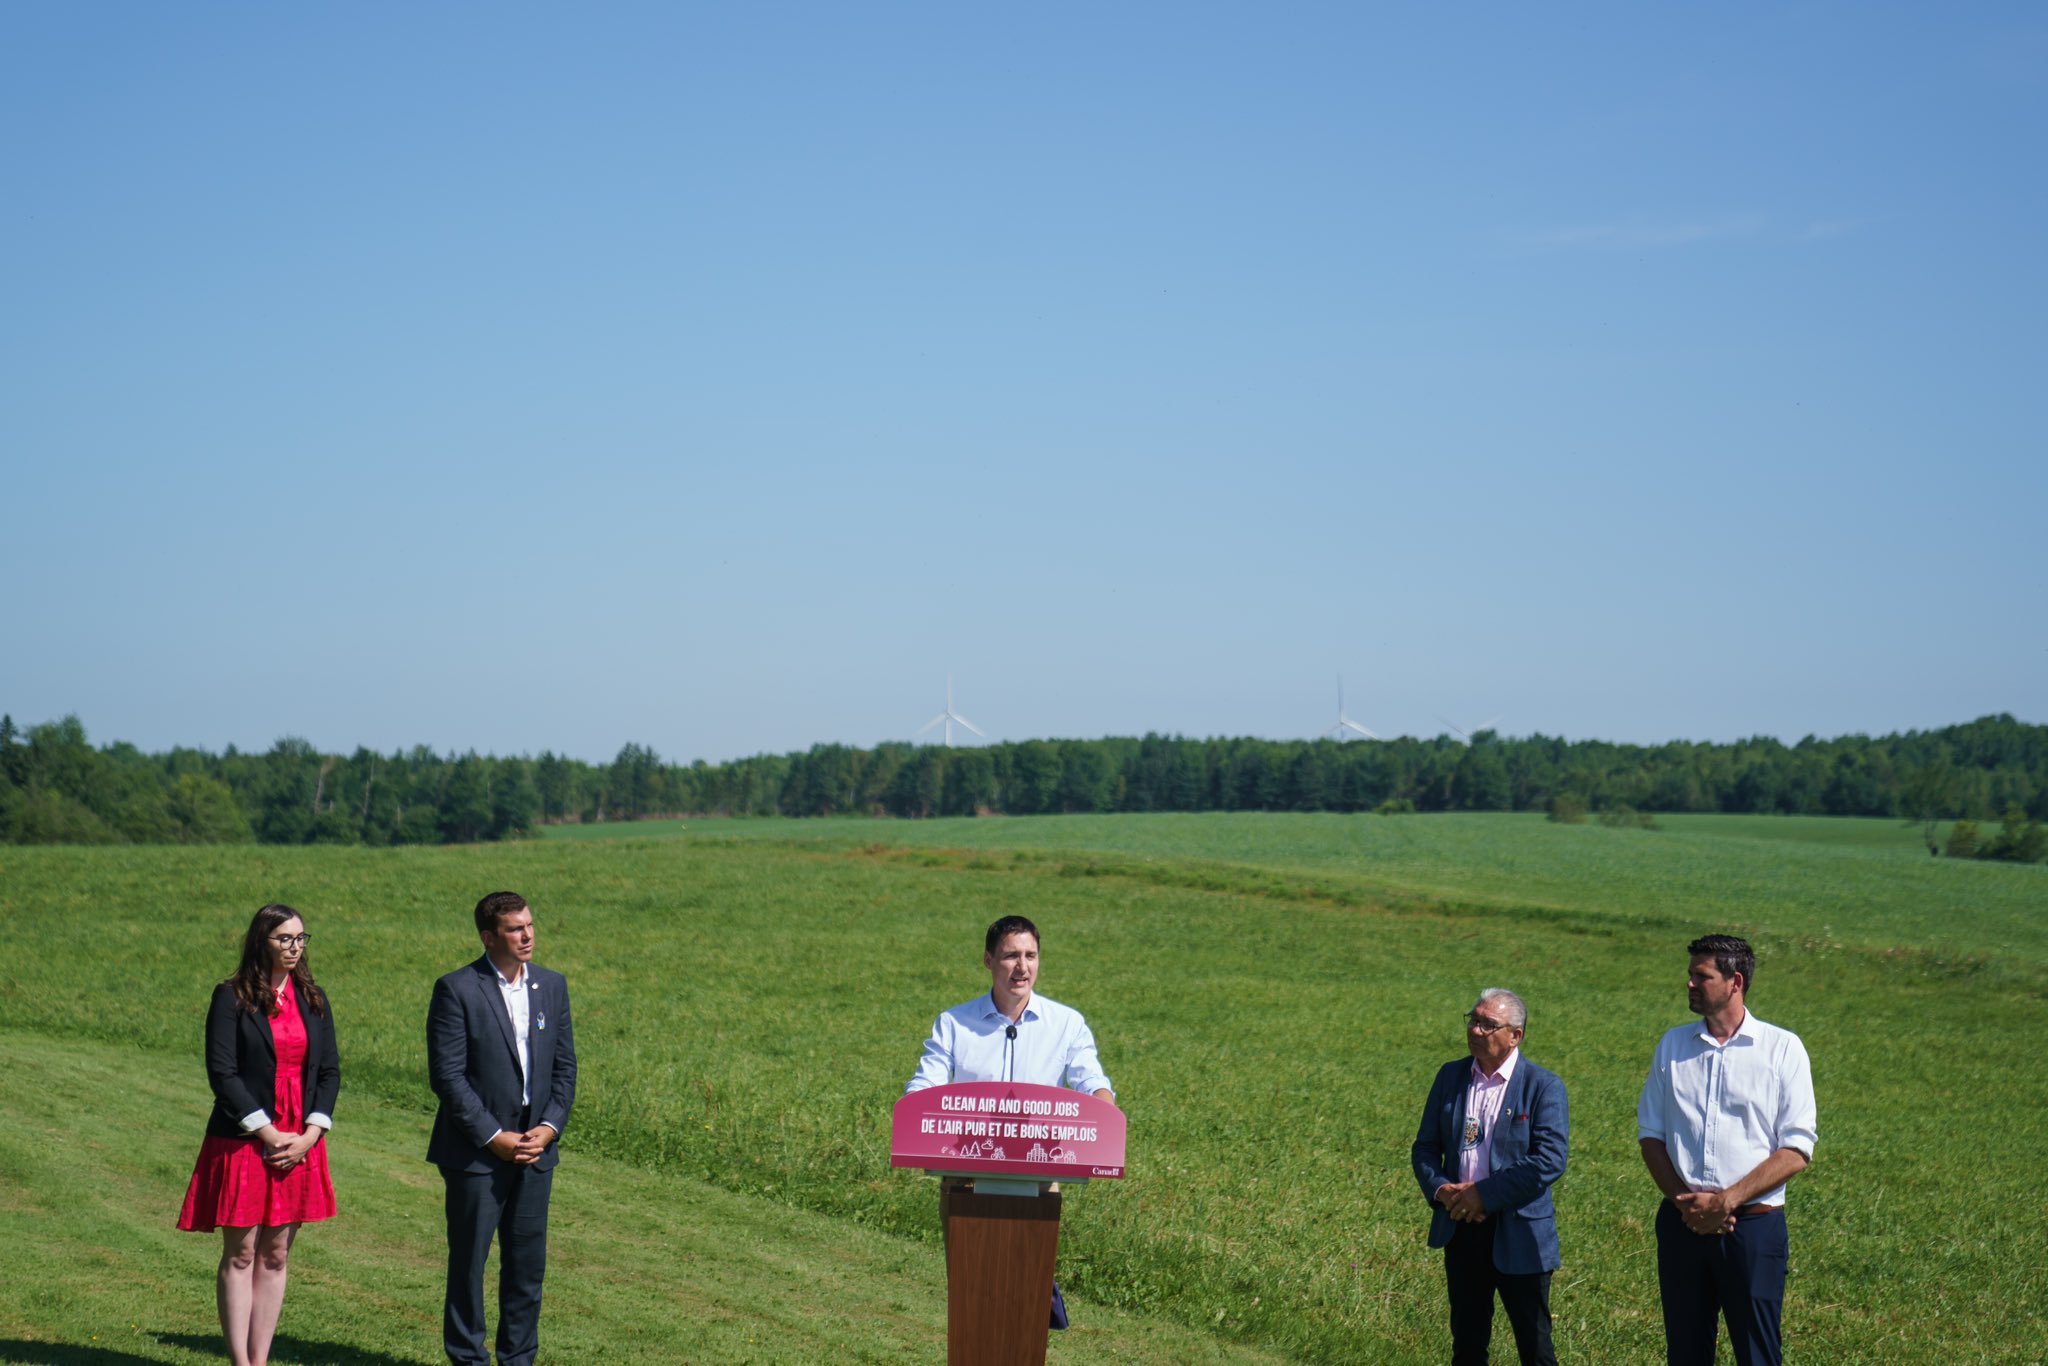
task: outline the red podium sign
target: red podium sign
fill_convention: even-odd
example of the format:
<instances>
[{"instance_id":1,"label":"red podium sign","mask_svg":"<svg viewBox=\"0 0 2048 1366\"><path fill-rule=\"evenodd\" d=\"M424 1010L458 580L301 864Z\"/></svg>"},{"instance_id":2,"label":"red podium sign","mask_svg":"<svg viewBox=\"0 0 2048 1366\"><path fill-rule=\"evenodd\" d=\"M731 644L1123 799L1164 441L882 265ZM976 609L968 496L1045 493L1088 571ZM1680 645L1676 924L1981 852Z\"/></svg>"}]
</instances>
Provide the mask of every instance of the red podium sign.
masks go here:
<instances>
[{"instance_id":1,"label":"red podium sign","mask_svg":"<svg viewBox=\"0 0 2048 1366\"><path fill-rule=\"evenodd\" d=\"M1126 1118L1112 1103L1088 1094L1059 1087L1007 1082L969 1082L929 1088L904 1095L893 1107L891 1165L947 1172L1012 1176L1048 1181L1124 1177Z\"/></svg>"}]
</instances>

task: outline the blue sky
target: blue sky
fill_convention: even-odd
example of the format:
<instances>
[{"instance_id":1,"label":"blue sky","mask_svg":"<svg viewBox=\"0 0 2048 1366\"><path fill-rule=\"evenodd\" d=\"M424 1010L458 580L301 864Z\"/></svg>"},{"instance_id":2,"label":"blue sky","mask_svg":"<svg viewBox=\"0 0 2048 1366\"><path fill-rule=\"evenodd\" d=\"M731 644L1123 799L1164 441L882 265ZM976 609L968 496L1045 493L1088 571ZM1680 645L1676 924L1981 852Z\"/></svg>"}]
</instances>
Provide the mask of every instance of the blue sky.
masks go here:
<instances>
[{"instance_id":1,"label":"blue sky","mask_svg":"<svg viewBox=\"0 0 2048 1366\"><path fill-rule=\"evenodd\" d=\"M1513 6L1224 5L306 6L13 3L0 11L0 706L25 724L77 711L97 740L260 748L289 733L319 744L610 755L630 739L682 760L906 736L938 709L950 670L960 710L997 738L1144 733L1307 735L1330 723L1340 671L1351 716L1386 735L1501 718L1502 730L1641 741L1928 728L1999 710L2048 721L2040 590L2048 564L2048 332L2048 12L2035 5Z\"/></svg>"}]
</instances>

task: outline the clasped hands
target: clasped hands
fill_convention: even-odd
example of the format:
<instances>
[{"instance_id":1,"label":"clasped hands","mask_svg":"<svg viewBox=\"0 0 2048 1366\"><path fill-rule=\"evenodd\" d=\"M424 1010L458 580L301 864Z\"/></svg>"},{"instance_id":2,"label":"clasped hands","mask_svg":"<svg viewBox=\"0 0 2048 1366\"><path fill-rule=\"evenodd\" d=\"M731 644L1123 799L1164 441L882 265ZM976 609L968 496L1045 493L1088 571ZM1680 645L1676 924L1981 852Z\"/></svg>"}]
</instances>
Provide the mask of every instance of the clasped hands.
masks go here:
<instances>
[{"instance_id":1,"label":"clasped hands","mask_svg":"<svg viewBox=\"0 0 2048 1366\"><path fill-rule=\"evenodd\" d=\"M1727 1191L1693 1190L1671 1197L1687 1228L1695 1234L1716 1236L1725 1235L1735 1228L1737 1203Z\"/></svg>"},{"instance_id":2,"label":"clasped hands","mask_svg":"<svg viewBox=\"0 0 2048 1366\"><path fill-rule=\"evenodd\" d=\"M1470 1223L1483 1222L1487 1216L1476 1188L1477 1182L1447 1182L1437 1188L1433 1199L1443 1206L1454 1221Z\"/></svg>"},{"instance_id":3,"label":"clasped hands","mask_svg":"<svg viewBox=\"0 0 2048 1366\"><path fill-rule=\"evenodd\" d=\"M263 1147L263 1162L280 1173L287 1172L300 1163L318 1142L325 1131L317 1126L311 1126L301 1132L293 1133L280 1130L272 1126L264 1126L256 1135Z\"/></svg>"},{"instance_id":4,"label":"clasped hands","mask_svg":"<svg viewBox=\"0 0 2048 1366\"><path fill-rule=\"evenodd\" d=\"M493 1154L503 1160L519 1165L530 1165L539 1158L556 1135L556 1131L550 1126L543 1124L522 1133L506 1130L495 1136L488 1145Z\"/></svg>"}]
</instances>

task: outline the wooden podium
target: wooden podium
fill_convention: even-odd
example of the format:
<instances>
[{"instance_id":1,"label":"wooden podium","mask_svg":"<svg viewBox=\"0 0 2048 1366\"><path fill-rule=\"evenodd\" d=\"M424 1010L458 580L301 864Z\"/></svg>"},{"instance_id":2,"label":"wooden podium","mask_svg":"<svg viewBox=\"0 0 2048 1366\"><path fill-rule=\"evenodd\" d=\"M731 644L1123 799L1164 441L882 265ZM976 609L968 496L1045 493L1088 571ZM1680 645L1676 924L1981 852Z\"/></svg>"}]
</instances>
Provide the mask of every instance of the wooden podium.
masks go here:
<instances>
[{"instance_id":1,"label":"wooden podium","mask_svg":"<svg viewBox=\"0 0 2048 1366\"><path fill-rule=\"evenodd\" d=\"M1062 1199L1058 1186L1124 1176L1125 1117L1113 1104L1079 1092L1029 1084L981 1082L930 1088L908 1094L896 1103L892 1126L891 1165L918 1168L943 1178L972 1178L972 1191L947 1180L941 1198L947 1253L949 1366L1044 1366Z\"/></svg>"},{"instance_id":2,"label":"wooden podium","mask_svg":"<svg viewBox=\"0 0 2048 1366\"><path fill-rule=\"evenodd\" d=\"M978 1185L1024 1185L1029 1189L1011 1194L949 1188L943 1197L948 1283L948 1361L951 1366L1044 1366L1062 1195L1037 1184L981 1181Z\"/></svg>"}]
</instances>

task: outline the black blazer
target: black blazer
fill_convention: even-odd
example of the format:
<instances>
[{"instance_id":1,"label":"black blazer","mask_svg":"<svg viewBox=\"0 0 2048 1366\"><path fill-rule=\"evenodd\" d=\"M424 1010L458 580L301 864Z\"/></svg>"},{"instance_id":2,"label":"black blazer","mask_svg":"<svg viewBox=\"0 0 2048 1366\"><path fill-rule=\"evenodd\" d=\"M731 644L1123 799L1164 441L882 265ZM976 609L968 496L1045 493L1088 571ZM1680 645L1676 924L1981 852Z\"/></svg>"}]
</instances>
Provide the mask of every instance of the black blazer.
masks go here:
<instances>
[{"instance_id":1,"label":"black blazer","mask_svg":"<svg viewBox=\"0 0 2048 1366\"><path fill-rule=\"evenodd\" d=\"M430 1083L440 1101L426 1159L446 1169L482 1174L505 1164L485 1146L499 1130L521 1132L542 1122L563 1133L573 1103L577 1070L567 987L562 974L528 962L523 973L529 1004L530 1105L524 1104L516 1043L496 971L486 955L436 981L427 1019L427 1046ZM558 1162L558 1144L551 1143L534 1164L541 1171Z\"/></svg>"},{"instance_id":2,"label":"black blazer","mask_svg":"<svg viewBox=\"0 0 2048 1366\"><path fill-rule=\"evenodd\" d=\"M214 988L205 1026L205 1056L209 1084L216 1099L205 1130L208 1136L247 1137L239 1121L259 1108L276 1120L276 1052L268 1017L243 1009L230 982ZM322 992L326 1015L315 1014L303 999L298 1002L299 1014L308 1034L308 1046L301 1077L306 1112L332 1115L339 1088L338 1053L330 998Z\"/></svg>"}]
</instances>

